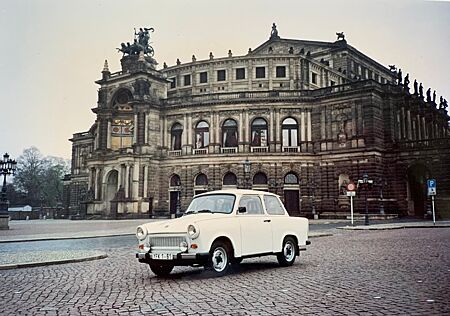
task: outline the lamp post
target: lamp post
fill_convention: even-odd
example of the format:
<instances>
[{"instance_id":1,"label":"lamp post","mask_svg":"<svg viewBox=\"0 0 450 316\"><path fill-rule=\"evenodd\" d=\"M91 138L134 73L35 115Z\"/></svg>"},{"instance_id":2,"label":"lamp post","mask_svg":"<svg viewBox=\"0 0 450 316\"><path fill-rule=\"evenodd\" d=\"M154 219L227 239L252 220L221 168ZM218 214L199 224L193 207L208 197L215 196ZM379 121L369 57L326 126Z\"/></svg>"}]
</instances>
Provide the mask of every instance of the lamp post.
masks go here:
<instances>
[{"instance_id":1,"label":"lamp post","mask_svg":"<svg viewBox=\"0 0 450 316\"><path fill-rule=\"evenodd\" d=\"M381 178L379 179L380 195L380 214L385 214L384 206L384 202L383 191L384 187L387 185L387 181Z\"/></svg>"},{"instance_id":2,"label":"lamp post","mask_svg":"<svg viewBox=\"0 0 450 316\"><path fill-rule=\"evenodd\" d=\"M373 180L369 179L368 175L366 172L363 174L363 178L358 180L358 189L361 189L365 191L365 220L364 225L369 225L368 207L368 203L367 198L368 190L372 187L373 183Z\"/></svg>"},{"instance_id":3,"label":"lamp post","mask_svg":"<svg viewBox=\"0 0 450 316\"><path fill-rule=\"evenodd\" d=\"M9 156L6 152L1 160L0 158L0 173L3 177L3 184L1 192L0 201L0 230L9 230L9 218L8 209L9 203L7 199L6 192L7 191L6 184L6 177L10 175L14 175L15 174L17 162L9 158Z\"/></svg>"},{"instance_id":4,"label":"lamp post","mask_svg":"<svg viewBox=\"0 0 450 316\"><path fill-rule=\"evenodd\" d=\"M251 163L248 159L248 156L244 162L243 161L243 166L245 182L245 189L248 189L249 187L249 178L251 170Z\"/></svg>"},{"instance_id":5,"label":"lamp post","mask_svg":"<svg viewBox=\"0 0 450 316\"><path fill-rule=\"evenodd\" d=\"M176 212L175 217L179 217L181 212L181 202L180 198L181 190L181 184L180 180L177 180L176 184L178 188L177 193L176 210Z\"/></svg>"}]
</instances>

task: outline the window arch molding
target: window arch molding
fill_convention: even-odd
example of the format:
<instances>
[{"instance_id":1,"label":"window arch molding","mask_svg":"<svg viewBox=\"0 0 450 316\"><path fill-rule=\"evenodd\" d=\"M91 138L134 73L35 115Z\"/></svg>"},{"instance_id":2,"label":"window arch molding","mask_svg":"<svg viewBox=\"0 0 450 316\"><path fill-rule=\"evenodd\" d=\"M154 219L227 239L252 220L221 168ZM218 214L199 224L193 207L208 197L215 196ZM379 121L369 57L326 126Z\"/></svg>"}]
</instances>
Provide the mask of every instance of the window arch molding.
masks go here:
<instances>
[{"instance_id":1,"label":"window arch molding","mask_svg":"<svg viewBox=\"0 0 450 316\"><path fill-rule=\"evenodd\" d=\"M251 146L256 147L264 147L268 146L268 141L269 137L268 132L268 124L266 119L261 117L257 117L252 120L250 127L251 133Z\"/></svg>"},{"instance_id":2,"label":"window arch molding","mask_svg":"<svg viewBox=\"0 0 450 316\"><path fill-rule=\"evenodd\" d=\"M225 173L222 180L222 185L225 186L237 186L237 178L236 174L230 171L226 173Z\"/></svg>"},{"instance_id":3,"label":"window arch molding","mask_svg":"<svg viewBox=\"0 0 450 316\"><path fill-rule=\"evenodd\" d=\"M171 137L171 150L181 150L182 144L183 125L178 122L175 122L172 126L170 131Z\"/></svg>"},{"instance_id":4,"label":"window arch molding","mask_svg":"<svg viewBox=\"0 0 450 316\"><path fill-rule=\"evenodd\" d=\"M201 120L196 123L195 128L195 142L194 144L196 149L206 148L209 144L210 140L210 126L208 122L204 120Z\"/></svg>"},{"instance_id":5,"label":"window arch molding","mask_svg":"<svg viewBox=\"0 0 450 316\"><path fill-rule=\"evenodd\" d=\"M282 146L285 147L297 147L298 145L299 133L299 128L298 121L294 118L290 116L283 119L281 128L282 132L281 136L282 140Z\"/></svg>"},{"instance_id":6,"label":"window arch molding","mask_svg":"<svg viewBox=\"0 0 450 316\"><path fill-rule=\"evenodd\" d=\"M222 146L225 147L237 147L238 145L238 124L236 120L232 118L228 118L222 122Z\"/></svg>"}]
</instances>

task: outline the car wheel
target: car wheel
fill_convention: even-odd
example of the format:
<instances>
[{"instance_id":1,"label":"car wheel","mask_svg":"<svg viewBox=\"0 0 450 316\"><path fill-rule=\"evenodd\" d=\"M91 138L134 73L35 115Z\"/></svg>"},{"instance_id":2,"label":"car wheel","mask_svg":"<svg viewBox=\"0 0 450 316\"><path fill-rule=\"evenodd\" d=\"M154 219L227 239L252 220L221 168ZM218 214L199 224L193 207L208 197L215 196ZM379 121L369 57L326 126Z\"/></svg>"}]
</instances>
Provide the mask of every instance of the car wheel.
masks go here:
<instances>
[{"instance_id":1,"label":"car wheel","mask_svg":"<svg viewBox=\"0 0 450 316\"><path fill-rule=\"evenodd\" d=\"M150 268L152 272L156 275L160 277L168 276L173 269L174 267L174 265L169 263L164 263L154 262L154 261L149 263Z\"/></svg>"},{"instance_id":2,"label":"car wheel","mask_svg":"<svg viewBox=\"0 0 450 316\"><path fill-rule=\"evenodd\" d=\"M278 254L277 253L277 258L280 265L284 267L289 266L290 266L295 262L296 256L296 252L297 244L293 237L286 237L283 242L282 248L282 252Z\"/></svg>"},{"instance_id":3,"label":"car wheel","mask_svg":"<svg viewBox=\"0 0 450 316\"><path fill-rule=\"evenodd\" d=\"M212 244L210 252L210 257L208 266L213 272L215 276L222 276L228 273L230 269L230 265L232 254L231 247L226 243L219 241Z\"/></svg>"}]
</instances>

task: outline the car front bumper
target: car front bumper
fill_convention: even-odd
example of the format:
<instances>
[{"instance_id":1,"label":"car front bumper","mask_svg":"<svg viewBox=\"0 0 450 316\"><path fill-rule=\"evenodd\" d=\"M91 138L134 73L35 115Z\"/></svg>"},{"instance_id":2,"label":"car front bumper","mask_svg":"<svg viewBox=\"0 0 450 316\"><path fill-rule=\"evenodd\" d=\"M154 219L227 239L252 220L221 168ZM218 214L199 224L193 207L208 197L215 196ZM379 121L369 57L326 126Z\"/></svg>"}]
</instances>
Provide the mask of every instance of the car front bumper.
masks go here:
<instances>
[{"instance_id":1,"label":"car front bumper","mask_svg":"<svg viewBox=\"0 0 450 316\"><path fill-rule=\"evenodd\" d=\"M205 265L208 261L209 257L209 253L179 253L174 255L174 259L170 260L157 260L151 259L150 253L146 252L136 252L136 257L140 263L150 263L151 261L155 261L169 263L176 265L182 266L189 265Z\"/></svg>"}]
</instances>

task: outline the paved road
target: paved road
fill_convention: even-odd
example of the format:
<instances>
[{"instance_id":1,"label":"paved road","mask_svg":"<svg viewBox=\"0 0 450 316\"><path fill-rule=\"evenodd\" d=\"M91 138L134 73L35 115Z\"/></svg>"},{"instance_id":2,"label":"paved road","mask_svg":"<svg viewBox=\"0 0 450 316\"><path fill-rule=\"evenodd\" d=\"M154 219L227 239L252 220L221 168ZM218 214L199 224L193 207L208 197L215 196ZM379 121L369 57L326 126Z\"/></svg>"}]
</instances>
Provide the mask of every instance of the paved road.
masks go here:
<instances>
[{"instance_id":1,"label":"paved road","mask_svg":"<svg viewBox=\"0 0 450 316\"><path fill-rule=\"evenodd\" d=\"M212 278L200 268L179 267L169 279L156 278L145 265L136 262L131 248L119 247L112 251L108 259L86 262L44 267L0 271L0 310L3 315L31 314L44 315L277 315L436 315L450 315L450 229L446 228L414 229L383 231L346 231L334 236L314 239L308 250L294 266L280 269L273 258L263 258L244 261L239 272L220 278Z\"/></svg>"}]
</instances>

